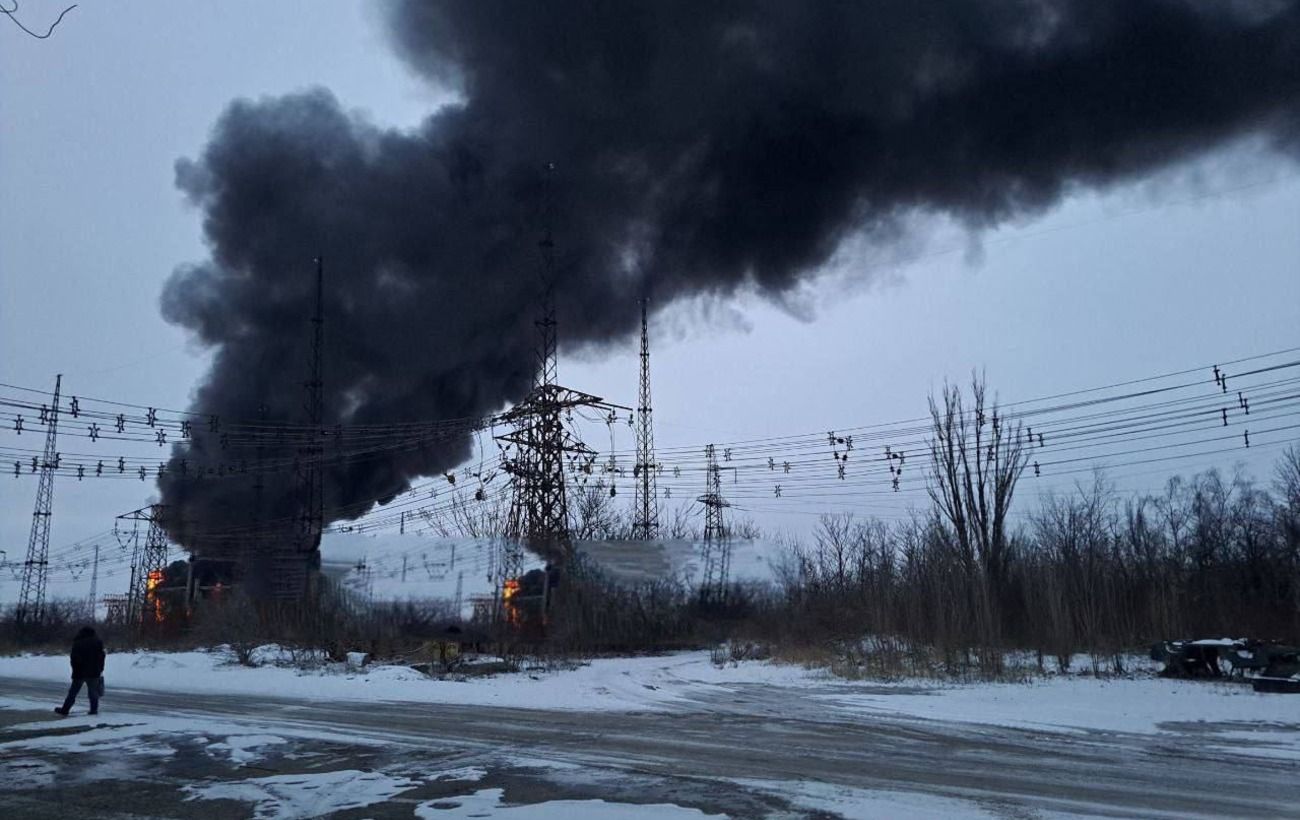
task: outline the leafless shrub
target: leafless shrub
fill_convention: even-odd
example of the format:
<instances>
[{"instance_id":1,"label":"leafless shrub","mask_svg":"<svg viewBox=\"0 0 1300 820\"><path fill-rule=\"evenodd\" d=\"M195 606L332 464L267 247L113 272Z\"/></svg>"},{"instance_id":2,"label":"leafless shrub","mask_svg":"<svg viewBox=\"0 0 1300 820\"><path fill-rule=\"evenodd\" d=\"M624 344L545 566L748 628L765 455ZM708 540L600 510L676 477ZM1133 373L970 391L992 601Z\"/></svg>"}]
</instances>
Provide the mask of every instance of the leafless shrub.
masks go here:
<instances>
[{"instance_id":1,"label":"leafless shrub","mask_svg":"<svg viewBox=\"0 0 1300 820\"><path fill-rule=\"evenodd\" d=\"M252 600L240 590L230 594L197 602L194 621L194 636L197 641L210 645L228 644L238 663L245 666L253 666L253 651L264 642L262 624Z\"/></svg>"}]
</instances>

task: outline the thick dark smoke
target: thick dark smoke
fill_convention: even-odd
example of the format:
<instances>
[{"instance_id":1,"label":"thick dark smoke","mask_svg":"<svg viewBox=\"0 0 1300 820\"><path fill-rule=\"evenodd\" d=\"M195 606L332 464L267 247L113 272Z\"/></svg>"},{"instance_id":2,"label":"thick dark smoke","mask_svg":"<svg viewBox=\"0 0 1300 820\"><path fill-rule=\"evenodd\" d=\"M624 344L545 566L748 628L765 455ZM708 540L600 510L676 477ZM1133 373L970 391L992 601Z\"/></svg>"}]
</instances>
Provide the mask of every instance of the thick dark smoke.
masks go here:
<instances>
[{"instance_id":1,"label":"thick dark smoke","mask_svg":"<svg viewBox=\"0 0 1300 820\"><path fill-rule=\"evenodd\" d=\"M530 383L536 306L542 167L554 161L559 321L564 345L597 345L626 336L635 326L638 296L649 290L660 309L678 299L750 289L778 297L819 270L847 237L890 237L902 220L935 213L976 229L1049 207L1071 191L1129 181L1246 136L1294 158L1300 121L1300 4L1158 0L900 2L423 2L400 0L385 8L394 44L414 71L459 93L463 103L437 111L414 131L383 130L350 114L325 90L230 104L200 157L177 163L178 185L202 213L212 258L175 271L162 296L163 314L215 349L216 359L193 404L227 418L255 419L264 402L271 420L300 421L310 335L314 255L326 258L326 424L362 424L478 415L521 397ZM469 454L469 438L329 470L326 507L392 497L414 477L438 473ZM164 499L179 506L188 544L216 550L198 534L249 523L249 482L184 482L175 468L163 483ZM293 514L292 481L283 476L266 487L268 518ZM186 453L195 462L213 455L215 440L201 437Z\"/></svg>"}]
</instances>

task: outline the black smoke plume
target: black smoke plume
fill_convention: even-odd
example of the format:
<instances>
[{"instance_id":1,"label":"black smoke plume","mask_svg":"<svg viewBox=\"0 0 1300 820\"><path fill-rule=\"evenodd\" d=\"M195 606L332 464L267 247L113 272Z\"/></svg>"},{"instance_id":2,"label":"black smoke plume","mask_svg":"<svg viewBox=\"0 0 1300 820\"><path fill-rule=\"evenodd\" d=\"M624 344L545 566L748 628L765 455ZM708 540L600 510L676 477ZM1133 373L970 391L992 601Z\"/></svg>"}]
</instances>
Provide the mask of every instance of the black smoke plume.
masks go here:
<instances>
[{"instance_id":1,"label":"black smoke plume","mask_svg":"<svg viewBox=\"0 0 1300 820\"><path fill-rule=\"evenodd\" d=\"M1300 6L1295 2L1214 2L1210 0L1024 0L1020 2L687 2L680 0L509 2L396 2L384 8L394 47L417 73L458 93L460 102L436 111L415 131L384 129L351 114L325 89L229 105L199 158L177 162L177 184L202 213L211 258L175 271L162 296L162 313L216 351L212 369L194 396L194 408L236 419L304 420L301 383L308 377L314 255L326 264L325 426L476 416L520 398L531 384L543 166L553 161L559 325L564 346L599 346L634 330L638 297L649 290L660 309L691 296L723 297L745 288L778 297L818 272L847 238L888 239L903 221L938 214L976 230L1047 208L1072 191L1130 181L1246 136L1294 158L1300 122ZM203 436L177 451L162 484L164 500L179 508L172 533L200 551L225 548L212 534L250 523L250 481L195 481L181 477L178 459L222 459L216 437ZM470 455L471 438L464 436L422 449L329 468L324 495L329 519L347 518ZM281 473L265 487L265 516L291 518L296 507L291 474Z\"/></svg>"}]
</instances>

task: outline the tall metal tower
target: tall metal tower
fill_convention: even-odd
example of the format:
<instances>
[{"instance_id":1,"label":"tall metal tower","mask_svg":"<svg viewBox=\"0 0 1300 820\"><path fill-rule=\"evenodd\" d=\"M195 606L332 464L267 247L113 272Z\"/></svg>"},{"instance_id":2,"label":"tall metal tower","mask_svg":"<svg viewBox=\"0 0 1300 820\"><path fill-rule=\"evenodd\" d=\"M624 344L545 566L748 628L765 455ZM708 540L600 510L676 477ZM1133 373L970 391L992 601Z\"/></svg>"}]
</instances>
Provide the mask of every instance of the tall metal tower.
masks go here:
<instances>
[{"instance_id":1,"label":"tall metal tower","mask_svg":"<svg viewBox=\"0 0 1300 820\"><path fill-rule=\"evenodd\" d=\"M127 623L134 627L141 627L152 621L161 620L161 602L156 592L162 581L168 560L168 542L164 525L166 505L154 504L118 516L119 520L148 523L149 527L142 550L137 547L136 556L133 560L131 583L127 596Z\"/></svg>"},{"instance_id":2,"label":"tall metal tower","mask_svg":"<svg viewBox=\"0 0 1300 820\"><path fill-rule=\"evenodd\" d=\"M519 577L522 562L522 553L517 542L521 538L528 540L541 554L561 556L567 553L569 536L567 502L563 469L567 441L562 419L564 389L558 386L558 349L555 297L555 248L552 218L552 180L554 165L548 163L544 184L543 235L540 241L540 315L535 321L537 333L533 387L528 397L509 413L506 420L515 424L514 431L499 438L517 446L517 455L506 464L515 484L507 536L497 569L503 580Z\"/></svg>"},{"instance_id":3,"label":"tall metal tower","mask_svg":"<svg viewBox=\"0 0 1300 820\"><path fill-rule=\"evenodd\" d=\"M558 380L558 347L555 293L555 251L553 217L553 187L554 163L549 163L546 169L543 208L543 238L538 242L541 259L540 276L542 289L541 316L535 322L538 332L538 345L536 350L537 364L534 380L534 389L555 385Z\"/></svg>"},{"instance_id":4,"label":"tall metal tower","mask_svg":"<svg viewBox=\"0 0 1300 820\"><path fill-rule=\"evenodd\" d=\"M725 603L729 581L729 570L731 555L731 547L723 517L723 509L731 505L721 495L720 468L718 464L714 445L710 444L705 447L706 461L706 493L697 499L705 508L704 544L702 554L703 572L700 593L701 601L706 604L720 604Z\"/></svg>"},{"instance_id":5,"label":"tall metal tower","mask_svg":"<svg viewBox=\"0 0 1300 820\"><path fill-rule=\"evenodd\" d=\"M273 597L282 600L300 599L307 591L308 562L319 547L323 524L323 325L324 319L323 288L323 258L316 256L315 308L312 320L312 341L309 379L304 383L305 395L304 407L308 423L298 450L299 522L293 543L279 543L274 547L271 564Z\"/></svg>"},{"instance_id":6,"label":"tall metal tower","mask_svg":"<svg viewBox=\"0 0 1300 820\"><path fill-rule=\"evenodd\" d=\"M252 506L252 515L253 529L241 540L236 557L238 577L246 585L252 572L252 562L260 558L261 548L265 547L264 512L266 463L264 444L268 406L262 402L259 406L259 426L263 433L258 436L255 452L255 461Z\"/></svg>"},{"instance_id":7,"label":"tall metal tower","mask_svg":"<svg viewBox=\"0 0 1300 820\"><path fill-rule=\"evenodd\" d=\"M565 463L594 458L594 453L565 427L565 416L577 407L629 409L606 403L599 397L558 385L557 329L555 295L555 246L552 223L551 165L547 166L544 200L544 230L539 245L541 258L540 273L541 296L540 315L535 323L538 333L533 387L528 396L499 418L514 429L496 439L516 449L504 466L511 475L514 490L506 535L496 556L494 586L499 597L505 581L520 577L523 557L521 540L534 552L556 566L566 565L572 557L565 475Z\"/></svg>"},{"instance_id":8,"label":"tall metal tower","mask_svg":"<svg viewBox=\"0 0 1300 820\"><path fill-rule=\"evenodd\" d=\"M61 373L56 378L52 405L43 411L47 425L47 432L40 472L26 559L23 569L21 590L15 620L19 626L43 621L48 572L48 555L52 508L53 477L59 461L56 444L61 385Z\"/></svg>"},{"instance_id":9,"label":"tall metal tower","mask_svg":"<svg viewBox=\"0 0 1300 820\"><path fill-rule=\"evenodd\" d=\"M648 324L648 299L642 299L641 306L640 386L636 422L637 462L634 468L635 485L634 508L636 519L633 523L633 539L652 540L658 537L658 507L656 477L657 465L655 456L651 399Z\"/></svg>"},{"instance_id":10,"label":"tall metal tower","mask_svg":"<svg viewBox=\"0 0 1300 820\"><path fill-rule=\"evenodd\" d=\"M97 588L100 547L97 542L94 546L94 553L88 599L89 620L93 622L97 620L97 607L98 599Z\"/></svg>"}]
</instances>

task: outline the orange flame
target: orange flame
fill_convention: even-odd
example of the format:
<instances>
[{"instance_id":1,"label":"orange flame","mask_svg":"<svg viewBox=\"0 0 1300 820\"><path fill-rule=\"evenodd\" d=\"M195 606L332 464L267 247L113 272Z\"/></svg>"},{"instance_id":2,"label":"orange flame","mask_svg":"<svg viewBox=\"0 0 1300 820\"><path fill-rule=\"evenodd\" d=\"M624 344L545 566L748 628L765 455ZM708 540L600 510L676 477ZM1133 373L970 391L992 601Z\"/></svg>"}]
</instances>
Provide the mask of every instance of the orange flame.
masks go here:
<instances>
[{"instance_id":1,"label":"orange flame","mask_svg":"<svg viewBox=\"0 0 1300 820\"><path fill-rule=\"evenodd\" d=\"M512 626L519 626L522 616L515 599L520 592L521 586L518 579L508 579L503 583L502 592L502 603L506 622Z\"/></svg>"},{"instance_id":2,"label":"orange flame","mask_svg":"<svg viewBox=\"0 0 1300 820\"><path fill-rule=\"evenodd\" d=\"M146 579L146 597L152 606L152 612L154 621L160 623L164 620L162 601L156 594L156 590L161 584L163 580L163 571L155 570L148 573Z\"/></svg>"}]
</instances>

